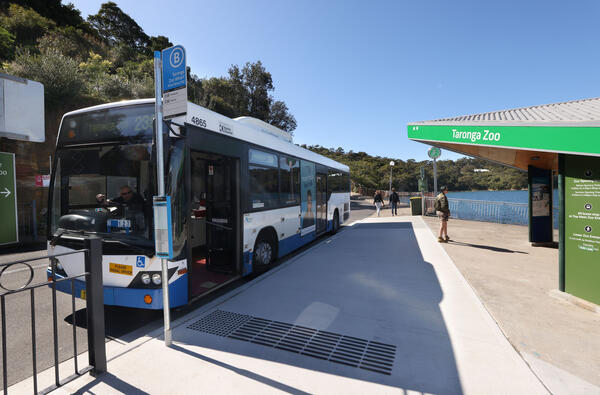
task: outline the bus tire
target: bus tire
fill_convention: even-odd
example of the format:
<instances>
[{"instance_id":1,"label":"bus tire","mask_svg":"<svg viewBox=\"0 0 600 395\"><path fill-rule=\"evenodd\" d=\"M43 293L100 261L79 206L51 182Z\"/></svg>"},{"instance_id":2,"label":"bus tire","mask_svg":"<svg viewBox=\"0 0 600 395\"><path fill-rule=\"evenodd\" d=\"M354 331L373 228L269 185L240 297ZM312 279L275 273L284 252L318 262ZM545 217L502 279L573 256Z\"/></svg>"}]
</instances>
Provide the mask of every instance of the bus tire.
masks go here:
<instances>
[{"instance_id":1,"label":"bus tire","mask_svg":"<svg viewBox=\"0 0 600 395\"><path fill-rule=\"evenodd\" d=\"M339 217L339 213L337 209L336 209L334 213L332 224L332 227L331 234L335 234L338 232L340 225Z\"/></svg>"},{"instance_id":2,"label":"bus tire","mask_svg":"<svg viewBox=\"0 0 600 395\"><path fill-rule=\"evenodd\" d=\"M271 268L277 257L277 253L276 242L273 237L272 232L262 231L259 235L255 243L253 257L253 269L259 272L263 272Z\"/></svg>"}]
</instances>

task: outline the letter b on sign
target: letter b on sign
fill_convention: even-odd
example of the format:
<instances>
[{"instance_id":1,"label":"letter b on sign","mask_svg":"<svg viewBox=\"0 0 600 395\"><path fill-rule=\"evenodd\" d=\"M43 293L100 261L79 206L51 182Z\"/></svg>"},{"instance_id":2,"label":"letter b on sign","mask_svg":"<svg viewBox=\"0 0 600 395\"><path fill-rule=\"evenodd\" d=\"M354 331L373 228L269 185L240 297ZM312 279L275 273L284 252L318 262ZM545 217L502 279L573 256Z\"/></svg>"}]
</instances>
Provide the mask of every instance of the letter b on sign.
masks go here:
<instances>
[{"instance_id":1,"label":"letter b on sign","mask_svg":"<svg viewBox=\"0 0 600 395\"><path fill-rule=\"evenodd\" d=\"M174 49L171 53L170 57L170 61L171 67L176 68L180 66L184 58L183 49L178 47Z\"/></svg>"},{"instance_id":2,"label":"letter b on sign","mask_svg":"<svg viewBox=\"0 0 600 395\"><path fill-rule=\"evenodd\" d=\"M163 93L173 90L186 87L186 57L184 48L180 45L162 50L162 59Z\"/></svg>"}]
</instances>

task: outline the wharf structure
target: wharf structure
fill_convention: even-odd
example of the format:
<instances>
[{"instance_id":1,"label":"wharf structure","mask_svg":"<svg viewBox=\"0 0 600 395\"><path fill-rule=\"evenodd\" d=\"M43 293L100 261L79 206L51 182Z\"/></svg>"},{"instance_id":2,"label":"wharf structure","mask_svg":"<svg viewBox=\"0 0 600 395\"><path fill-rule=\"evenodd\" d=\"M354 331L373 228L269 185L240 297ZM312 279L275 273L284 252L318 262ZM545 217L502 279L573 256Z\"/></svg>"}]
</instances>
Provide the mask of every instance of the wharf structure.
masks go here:
<instances>
[{"instance_id":1,"label":"wharf structure","mask_svg":"<svg viewBox=\"0 0 600 395\"><path fill-rule=\"evenodd\" d=\"M558 175L559 200L559 290L600 305L600 97L566 102L497 111L434 120L409 123L407 129L409 139L455 152L492 161L527 171L529 183L529 241L533 243L553 243L552 220L552 203L553 175Z\"/></svg>"}]
</instances>

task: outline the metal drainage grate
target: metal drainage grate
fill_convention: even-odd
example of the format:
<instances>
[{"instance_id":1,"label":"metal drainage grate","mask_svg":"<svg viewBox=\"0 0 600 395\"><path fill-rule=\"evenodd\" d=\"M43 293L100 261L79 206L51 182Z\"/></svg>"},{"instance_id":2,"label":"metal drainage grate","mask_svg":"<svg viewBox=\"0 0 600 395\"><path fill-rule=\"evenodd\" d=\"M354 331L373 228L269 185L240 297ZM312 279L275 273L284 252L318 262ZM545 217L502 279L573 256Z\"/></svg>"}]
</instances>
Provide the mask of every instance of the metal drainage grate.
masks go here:
<instances>
[{"instance_id":1,"label":"metal drainage grate","mask_svg":"<svg viewBox=\"0 0 600 395\"><path fill-rule=\"evenodd\" d=\"M309 328L226 311L217 310L186 327L202 332L268 346L313 357L367 370L391 376L396 350L396 346Z\"/></svg>"}]
</instances>

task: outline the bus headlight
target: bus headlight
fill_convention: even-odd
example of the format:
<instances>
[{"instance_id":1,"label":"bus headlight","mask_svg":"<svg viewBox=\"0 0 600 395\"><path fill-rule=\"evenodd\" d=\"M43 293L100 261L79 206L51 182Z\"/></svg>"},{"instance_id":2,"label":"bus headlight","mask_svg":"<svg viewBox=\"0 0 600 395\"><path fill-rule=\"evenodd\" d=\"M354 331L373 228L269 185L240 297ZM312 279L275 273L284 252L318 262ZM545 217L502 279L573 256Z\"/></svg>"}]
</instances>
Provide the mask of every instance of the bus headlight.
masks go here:
<instances>
[{"instance_id":1,"label":"bus headlight","mask_svg":"<svg viewBox=\"0 0 600 395\"><path fill-rule=\"evenodd\" d=\"M156 273L152 275L152 282L156 285L157 285L161 284L162 280L161 279L161 275L157 273Z\"/></svg>"},{"instance_id":2,"label":"bus headlight","mask_svg":"<svg viewBox=\"0 0 600 395\"><path fill-rule=\"evenodd\" d=\"M146 274L142 274L141 279L142 283L145 285L151 284L150 283L151 279L149 274L145 273Z\"/></svg>"}]
</instances>

